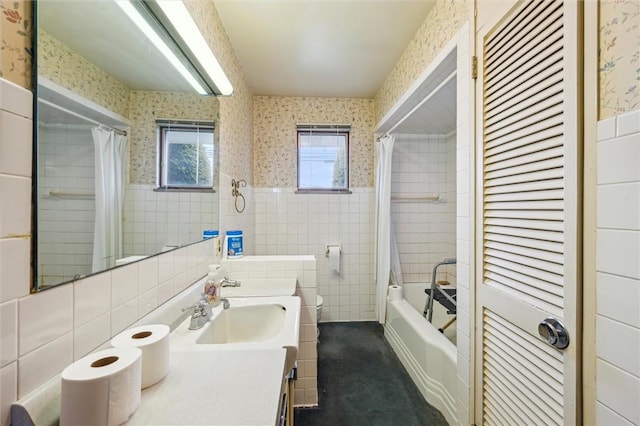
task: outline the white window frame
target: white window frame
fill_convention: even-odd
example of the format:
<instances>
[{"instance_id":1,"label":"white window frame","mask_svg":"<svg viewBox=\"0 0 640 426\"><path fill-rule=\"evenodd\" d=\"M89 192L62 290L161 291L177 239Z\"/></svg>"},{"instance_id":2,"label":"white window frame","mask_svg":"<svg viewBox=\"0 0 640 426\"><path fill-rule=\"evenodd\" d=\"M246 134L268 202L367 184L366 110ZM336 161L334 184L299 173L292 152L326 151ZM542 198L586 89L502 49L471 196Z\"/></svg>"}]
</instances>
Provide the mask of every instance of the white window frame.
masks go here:
<instances>
[{"instance_id":1,"label":"white window frame","mask_svg":"<svg viewBox=\"0 0 640 426\"><path fill-rule=\"evenodd\" d=\"M217 163L216 159L218 154L215 139L215 127L213 122L159 120L155 122L157 127L158 149L157 182L158 188L163 190L182 191L213 191ZM196 130L205 133L210 133L213 137L213 155L211 185L182 185L168 184L168 144L166 138L166 132L176 130Z\"/></svg>"},{"instance_id":2,"label":"white window frame","mask_svg":"<svg viewBox=\"0 0 640 426\"><path fill-rule=\"evenodd\" d=\"M299 124L297 127L297 144L296 148L297 166L297 193L350 193L350 176L349 172L350 166L350 157L349 153L350 149L351 125L319 125ZM317 135L315 134L336 135L341 135L345 137L345 185L340 187L333 186L331 187L305 187L301 186L301 138L305 135Z\"/></svg>"}]
</instances>

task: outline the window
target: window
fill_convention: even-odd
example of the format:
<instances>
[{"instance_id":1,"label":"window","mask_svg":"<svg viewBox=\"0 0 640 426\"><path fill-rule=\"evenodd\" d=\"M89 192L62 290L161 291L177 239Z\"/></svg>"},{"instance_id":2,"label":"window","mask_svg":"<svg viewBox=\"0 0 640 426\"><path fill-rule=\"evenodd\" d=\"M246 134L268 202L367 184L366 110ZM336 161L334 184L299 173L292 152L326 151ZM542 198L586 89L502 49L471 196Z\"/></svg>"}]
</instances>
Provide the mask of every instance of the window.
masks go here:
<instances>
[{"instance_id":1,"label":"window","mask_svg":"<svg viewBox=\"0 0 640 426\"><path fill-rule=\"evenodd\" d=\"M191 122L178 122L158 121L159 149L159 186L164 188L187 189L212 189L215 164L214 128L213 123Z\"/></svg>"},{"instance_id":2,"label":"window","mask_svg":"<svg viewBox=\"0 0 640 426\"><path fill-rule=\"evenodd\" d=\"M298 158L298 190L303 192L312 191L324 191L347 192L349 185L348 167L349 163L349 140L350 126L342 126L299 125L297 129L298 148L297 152Z\"/></svg>"}]
</instances>

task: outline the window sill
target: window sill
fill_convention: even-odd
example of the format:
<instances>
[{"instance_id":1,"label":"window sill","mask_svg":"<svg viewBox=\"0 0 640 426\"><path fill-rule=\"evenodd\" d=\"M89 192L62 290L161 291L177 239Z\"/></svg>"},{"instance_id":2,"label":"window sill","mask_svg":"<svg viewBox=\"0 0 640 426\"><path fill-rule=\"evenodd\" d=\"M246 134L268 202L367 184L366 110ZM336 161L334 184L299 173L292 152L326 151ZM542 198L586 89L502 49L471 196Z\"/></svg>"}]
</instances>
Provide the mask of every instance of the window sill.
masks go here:
<instances>
[{"instance_id":1,"label":"window sill","mask_svg":"<svg viewBox=\"0 0 640 426\"><path fill-rule=\"evenodd\" d=\"M348 189L339 189L334 190L330 189L299 189L294 192L297 194L337 194L335 195L342 194L353 194L351 193L353 192Z\"/></svg>"},{"instance_id":2,"label":"window sill","mask_svg":"<svg viewBox=\"0 0 640 426\"><path fill-rule=\"evenodd\" d=\"M179 192L202 193L217 193L213 188L188 188L166 187L157 187L152 190L155 192Z\"/></svg>"}]
</instances>

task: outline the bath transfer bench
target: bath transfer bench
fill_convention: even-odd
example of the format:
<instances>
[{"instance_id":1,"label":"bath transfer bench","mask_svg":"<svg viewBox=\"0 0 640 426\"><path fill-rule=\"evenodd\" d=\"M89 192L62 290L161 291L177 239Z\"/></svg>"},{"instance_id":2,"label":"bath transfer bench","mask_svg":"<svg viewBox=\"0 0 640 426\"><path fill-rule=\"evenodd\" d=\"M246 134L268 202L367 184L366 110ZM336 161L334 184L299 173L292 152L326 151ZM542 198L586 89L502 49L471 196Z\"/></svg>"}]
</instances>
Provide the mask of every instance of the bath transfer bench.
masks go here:
<instances>
[{"instance_id":1,"label":"bath transfer bench","mask_svg":"<svg viewBox=\"0 0 640 426\"><path fill-rule=\"evenodd\" d=\"M433 267L432 281L430 289L424 289L427 296L423 313L423 316L430 322L432 322L434 300L447 309L447 314L457 315L457 297L455 288L445 289L442 288L437 284L436 277L438 267L445 265L449 265L456 264L456 258L447 258ZM457 316L455 316L438 329L442 334L445 329L455 322Z\"/></svg>"}]
</instances>

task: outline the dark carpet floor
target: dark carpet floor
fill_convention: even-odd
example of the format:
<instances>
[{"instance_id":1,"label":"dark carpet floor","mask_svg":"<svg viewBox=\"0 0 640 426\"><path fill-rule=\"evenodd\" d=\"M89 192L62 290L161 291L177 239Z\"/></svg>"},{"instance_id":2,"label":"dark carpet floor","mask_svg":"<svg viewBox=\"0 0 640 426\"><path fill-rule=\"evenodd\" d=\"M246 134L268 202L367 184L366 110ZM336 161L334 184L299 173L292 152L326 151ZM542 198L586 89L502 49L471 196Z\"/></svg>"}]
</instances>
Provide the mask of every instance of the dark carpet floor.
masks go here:
<instances>
[{"instance_id":1,"label":"dark carpet floor","mask_svg":"<svg viewBox=\"0 0 640 426\"><path fill-rule=\"evenodd\" d=\"M378 322L346 322L342 323L321 323L318 350L318 380L319 408L300 408L295 410L295 426L345 426L349 425L376 426L413 426L448 425L440 412L425 401L383 335L383 328Z\"/></svg>"}]
</instances>

